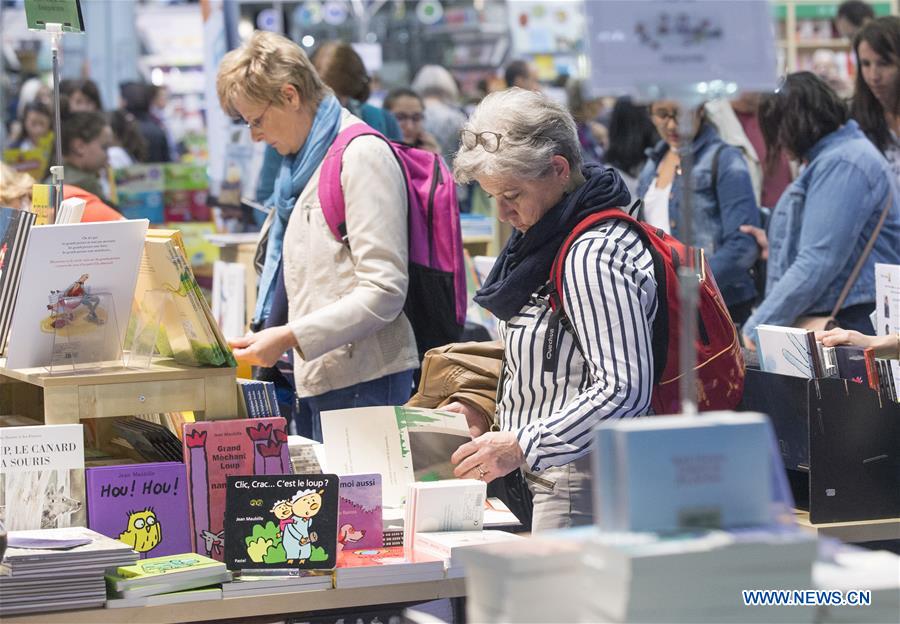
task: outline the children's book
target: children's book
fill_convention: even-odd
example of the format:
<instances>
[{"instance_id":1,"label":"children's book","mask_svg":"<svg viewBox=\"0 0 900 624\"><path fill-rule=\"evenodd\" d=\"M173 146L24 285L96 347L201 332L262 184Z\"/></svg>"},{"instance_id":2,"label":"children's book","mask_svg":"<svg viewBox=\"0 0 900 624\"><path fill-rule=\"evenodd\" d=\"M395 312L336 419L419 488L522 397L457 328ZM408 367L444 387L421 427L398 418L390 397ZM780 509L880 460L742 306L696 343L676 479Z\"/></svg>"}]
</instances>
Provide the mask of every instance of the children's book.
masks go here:
<instances>
[{"instance_id":1,"label":"children's book","mask_svg":"<svg viewBox=\"0 0 900 624\"><path fill-rule=\"evenodd\" d=\"M143 242L148 224L146 220L126 221L39 226L31 229L24 255L18 296L13 314L9 341L7 367L12 368L27 368L47 366L52 362L51 352L65 349L64 355L81 362L115 360L119 357L129 321ZM114 320L115 331L109 330ZM99 336L99 343L92 339Z\"/></svg>"},{"instance_id":2,"label":"children's book","mask_svg":"<svg viewBox=\"0 0 900 624\"><path fill-rule=\"evenodd\" d=\"M83 426L79 424L68 424L0 428L0 520L8 531L85 526L85 507Z\"/></svg>"},{"instance_id":3,"label":"children's book","mask_svg":"<svg viewBox=\"0 0 900 624\"><path fill-rule=\"evenodd\" d=\"M444 561L427 553L405 556L403 546L360 550L343 550L338 557L338 563L334 573L335 588L359 587L436 580L444 577Z\"/></svg>"},{"instance_id":4,"label":"children's book","mask_svg":"<svg viewBox=\"0 0 900 624\"><path fill-rule=\"evenodd\" d=\"M30 231L35 221L35 213L0 206L0 354L3 353L19 286L19 279L21 271L22 260Z\"/></svg>"},{"instance_id":5,"label":"children's book","mask_svg":"<svg viewBox=\"0 0 900 624\"><path fill-rule=\"evenodd\" d=\"M191 551L190 527L188 509L188 489L185 466L181 461L89 468L86 472L86 482L88 509L88 528L128 544L143 558L178 554Z\"/></svg>"},{"instance_id":6,"label":"children's book","mask_svg":"<svg viewBox=\"0 0 900 624\"><path fill-rule=\"evenodd\" d=\"M226 480L228 476L290 475L292 470L287 444L286 422L284 418L260 418L193 422L185 423L183 437L184 455L190 492L189 498L192 527L192 542L194 551L223 561L225 543L224 520L226 501Z\"/></svg>"},{"instance_id":7,"label":"children's book","mask_svg":"<svg viewBox=\"0 0 900 624\"><path fill-rule=\"evenodd\" d=\"M195 553L183 553L174 555L144 559L131 565L117 567L114 574L109 574L107 579L112 588L116 591L120 591L138 588L143 586L158 585L166 583L176 583L190 579L203 579L220 575L226 571L225 566L220 562Z\"/></svg>"},{"instance_id":8,"label":"children's book","mask_svg":"<svg viewBox=\"0 0 900 624\"><path fill-rule=\"evenodd\" d=\"M161 223L164 219L164 198L165 182L163 164L137 164L113 171L115 198L121 212L128 218L147 218L153 223Z\"/></svg>"},{"instance_id":9,"label":"children's book","mask_svg":"<svg viewBox=\"0 0 900 624\"><path fill-rule=\"evenodd\" d=\"M302 569L331 569L336 565L339 479L337 475L325 474L240 477L228 477L225 516L225 563L230 570L291 568Z\"/></svg>"},{"instance_id":10,"label":"children's book","mask_svg":"<svg viewBox=\"0 0 900 624\"><path fill-rule=\"evenodd\" d=\"M363 549L383 547L382 498L382 475L375 473L348 475L340 477L340 495L338 540L339 548Z\"/></svg>"},{"instance_id":11,"label":"children's book","mask_svg":"<svg viewBox=\"0 0 900 624\"><path fill-rule=\"evenodd\" d=\"M325 412L322 415L322 429L328 470L339 474L380 473L383 477L383 501L385 507L400 507L406 492L407 484L414 481L434 481L454 478L450 456L462 445L471 440L465 415L437 410L402 407L366 407Z\"/></svg>"}]
</instances>

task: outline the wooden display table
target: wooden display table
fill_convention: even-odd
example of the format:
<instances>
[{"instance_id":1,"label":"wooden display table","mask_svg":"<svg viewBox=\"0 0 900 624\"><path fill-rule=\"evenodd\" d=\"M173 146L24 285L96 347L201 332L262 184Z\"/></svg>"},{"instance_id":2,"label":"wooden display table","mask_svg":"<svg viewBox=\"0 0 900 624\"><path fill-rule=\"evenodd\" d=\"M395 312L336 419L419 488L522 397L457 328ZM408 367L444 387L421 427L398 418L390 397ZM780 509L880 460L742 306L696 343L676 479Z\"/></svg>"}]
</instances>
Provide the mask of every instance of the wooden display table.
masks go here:
<instances>
[{"instance_id":1,"label":"wooden display table","mask_svg":"<svg viewBox=\"0 0 900 624\"><path fill-rule=\"evenodd\" d=\"M900 518L861 521L812 524L809 520L809 513L805 511L795 510L795 518L799 526L807 530L813 531L819 534L835 538L847 543L861 543L873 541L900 540Z\"/></svg>"},{"instance_id":2,"label":"wooden display table","mask_svg":"<svg viewBox=\"0 0 900 624\"><path fill-rule=\"evenodd\" d=\"M49 375L45 368L23 369L5 369L5 359L0 359L0 413L13 413L41 420L46 424L76 423L85 418L100 418L180 411L194 411L198 419L212 419L233 418L237 416L237 392L235 386L236 373L234 368L186 367L166 359L156 359L149 369L131 369L115 367L84 373Z\"/></svg>"},{"instance_id":3,"label":"wooden display table","mask_svg":"<svg viewBox=\"0 0 900 624\"><path fill-rule=\"evenodd\" d=\"M372 606L411 602L423 602L440 599L465 596L465 579L444 579L443 580L362 588L319 590L292 593L230 598L173 605L116 609L94 609L3 617L3 624L72 624L133 623L162 624L201 621L215 621L233 618L248 618L254 616L309 613L325 610Z\"/></svg>"}]
</instances>

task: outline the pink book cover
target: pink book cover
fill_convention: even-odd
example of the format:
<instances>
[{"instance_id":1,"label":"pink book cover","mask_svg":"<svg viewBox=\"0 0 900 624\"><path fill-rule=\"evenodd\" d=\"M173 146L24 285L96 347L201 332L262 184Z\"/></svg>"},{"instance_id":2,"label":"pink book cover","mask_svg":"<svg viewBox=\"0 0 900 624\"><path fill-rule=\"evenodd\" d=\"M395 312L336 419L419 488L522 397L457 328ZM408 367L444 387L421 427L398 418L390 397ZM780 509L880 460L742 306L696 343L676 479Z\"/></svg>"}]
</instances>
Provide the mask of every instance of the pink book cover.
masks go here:
<instances>
[{"instance_id":1,"label":"pink book cover","mask_svg":"<svg viewBox=\"0 0 900 624\"><path fill-rule=\"evenodd\" d=\"M183 448L190 494L191 541L194 552L222 561L224 552L224 528L226 481L227 476L279 475L293 473L288 452L286 422L283 417L224 420L185 423L183 431Z\"/></svg>"},{"instance_id":2,"label":"pink book cover","mask_svg":"<svg viewBox=\"0 0 900 624\"><path fill-rule=\"evenodd\" d=\"M341 476L339 485L338 548L351 550L376 549L383 547L382 490L382 478L380 474L373 473Z\"/></svg>"}]
</instances>

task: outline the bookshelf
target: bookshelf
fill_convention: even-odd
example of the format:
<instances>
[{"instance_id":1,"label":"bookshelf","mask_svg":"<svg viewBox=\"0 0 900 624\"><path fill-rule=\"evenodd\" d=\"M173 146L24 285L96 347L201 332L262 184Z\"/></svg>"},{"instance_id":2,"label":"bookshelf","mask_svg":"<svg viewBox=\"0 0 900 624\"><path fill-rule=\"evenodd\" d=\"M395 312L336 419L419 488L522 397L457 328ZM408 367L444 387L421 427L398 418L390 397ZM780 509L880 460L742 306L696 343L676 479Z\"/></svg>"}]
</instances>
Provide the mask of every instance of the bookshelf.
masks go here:
<instances>
[{"instance_id":1,"label":"bookshelf","mask_svg":"<svg viewBox=\"0 0 900 624\"><path fill-rule=\"evenodd\" d=\"M198 419L213 419L234 418L238 414L235 368L191 367L180 365L169 359L156 359L148 369L130 369L115 367L79 374L49 375L45 368L9 369L5 367L6 360L0 357L0 404L10 407L10 412L40 420L47 424L74 424L85 418L100 418L180 411L194 411Z\"/></svg>"},{"instance_id":2,"label":"bookshelf","mask_svg":"<svg viewBox=\"0 0 900 624\"><path fill-rule=\"evenodd\" d=\"M400 603L413 603L465 596L465 579L443 579L434 581L349 589L331 589L245 597L238 597L173 605L116 609L95 609L44 613L3 617L4 624L119 624L127 622L134 624L172 624L184 622L217 621L235 618L248 618L267 615L312 613L318 611Z\"/></svg>"}]
</instances>

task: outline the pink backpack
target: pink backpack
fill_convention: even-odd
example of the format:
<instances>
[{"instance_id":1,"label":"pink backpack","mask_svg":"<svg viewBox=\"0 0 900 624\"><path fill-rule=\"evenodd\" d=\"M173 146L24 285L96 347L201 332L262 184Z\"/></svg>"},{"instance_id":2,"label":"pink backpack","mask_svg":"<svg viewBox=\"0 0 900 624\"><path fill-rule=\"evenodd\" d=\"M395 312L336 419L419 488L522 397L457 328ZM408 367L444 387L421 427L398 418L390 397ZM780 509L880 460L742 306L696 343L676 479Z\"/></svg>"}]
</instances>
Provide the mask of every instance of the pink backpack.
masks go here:
<instances>
[{"instance_id":1,"label":"pink backpack","mask_svg":"<svg viewBox=\"0 0 900 624\"><path fill-rule=\"evenodd\" d=\"M409 286L404 310L414 330L420 357L431 348L458 341L465 323L466 305L466 288L459 209L453 177L439 155L391 141L366 124L360 123L348 127L339 134L325 156L319 180L318 195L326 222L336 239L347 243L344 196L341 184L342 155L351 141L360 136L372 135L384 139L391 148L404 174L407 184L409 203Z\"/></svg>"}]
</instances>

